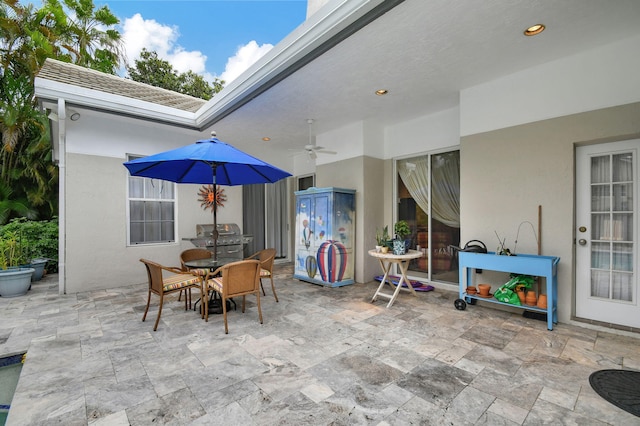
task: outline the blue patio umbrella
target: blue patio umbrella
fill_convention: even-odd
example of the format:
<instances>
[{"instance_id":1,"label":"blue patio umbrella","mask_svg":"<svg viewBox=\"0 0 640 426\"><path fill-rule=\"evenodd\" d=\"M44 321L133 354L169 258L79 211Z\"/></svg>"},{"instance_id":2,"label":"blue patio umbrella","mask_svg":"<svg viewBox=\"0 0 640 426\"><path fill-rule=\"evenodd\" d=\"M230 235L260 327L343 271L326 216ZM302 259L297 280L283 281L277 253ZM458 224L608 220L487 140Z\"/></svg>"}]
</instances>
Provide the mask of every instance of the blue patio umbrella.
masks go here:
<instances>
[{"instance_id":1,"label":"blue patio umbrella","mask_svg":"<svg viewBox=\"0 0 640 426\"><path fill-rule=\"evenodd\" d=\"M211 139L199 140L193 144L145 157L125 162L124 166L128 169L131 175L165 180L178 183L213 184L213 194L217 193L217 185L225 185L229 186L249 184L273 183L291 175L291 174L252 156L212 136ZM215 201L213 205L214 243L214 258L217 258L217 206Z\"/></svg>"}]
</instances>

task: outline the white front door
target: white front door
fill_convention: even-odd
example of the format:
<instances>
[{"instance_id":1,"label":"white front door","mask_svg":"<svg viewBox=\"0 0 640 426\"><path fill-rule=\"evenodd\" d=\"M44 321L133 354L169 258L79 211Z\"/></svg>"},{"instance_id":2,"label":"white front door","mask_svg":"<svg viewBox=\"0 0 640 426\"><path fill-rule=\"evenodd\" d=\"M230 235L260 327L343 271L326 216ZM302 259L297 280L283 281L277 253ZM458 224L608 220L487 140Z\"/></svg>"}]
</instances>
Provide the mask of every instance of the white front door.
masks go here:
<instances>
[{"instance_id":1,"label":"white front door","mask_svg":"<svg viewBox=\"0 0 640 426\"><path fill-rule=\"evenodd\" d=\"M640 140L627 141L586 146L577 148L576 155L576 317L640 328L640 310L638 284L638 218L639 194L638 154L640 150Z\"/></svg>"}]
</instances>

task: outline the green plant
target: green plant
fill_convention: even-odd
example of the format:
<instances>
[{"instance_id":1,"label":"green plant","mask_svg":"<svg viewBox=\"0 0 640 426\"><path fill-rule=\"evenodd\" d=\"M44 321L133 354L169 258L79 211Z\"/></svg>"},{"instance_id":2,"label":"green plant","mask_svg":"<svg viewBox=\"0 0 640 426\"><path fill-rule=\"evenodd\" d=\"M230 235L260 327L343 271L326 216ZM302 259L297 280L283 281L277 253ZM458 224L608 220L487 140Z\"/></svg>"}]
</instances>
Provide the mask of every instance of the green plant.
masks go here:
<instances>
[{"instance_id":1,"label":"green plant","mask_svg":"<svg viewBox=\"0 0 640 426\"><path fill-rule=\"evenodd\" d=\"M29 263L32 259L41 258L48 259L46 269L48 273L55 273L58 269L57 258L58 260L58 224L57 217L51 220L39 221L34 221L23 218L12 219L7 225L0 226L0 242L9 239L8 235L18 236L21 242L24 258L23 264Z\"/></svg>"},{"instance_id":2,"label":"green plant","mask_svg":"<svg viewBox=\"0 0 640 426\"><path fill-rule=\"evenodd\" d=\"M18 233L13 231L4 233L4 234L0 239L0 269L6 269L10 267L15 267L23 265L29 262L24 244L22 239Z\"/></svg>"},{"instance_id":3,"label":"green plant","mask_svg":"<svg viewBox=\"0 0 640 426\"><path fill-rule=\"evenodd\" d=\"M388 231L388 226L385 226L382 230L376 229L376 241L378 246L385 246L390 239L390 237Z\"/></svg>"},{"instance_id":4,"label":"green plant","mask_svg":"<svg viewBox=\"0 0 640 426\"><path fill-rule=\"evenodd\" d=\"M406 237L411 234L411 232L408 224L405 220L401 220L397 222L396 222L394 226L394 231L397 238L402 240Z\"/></svg>"}]
</instances>

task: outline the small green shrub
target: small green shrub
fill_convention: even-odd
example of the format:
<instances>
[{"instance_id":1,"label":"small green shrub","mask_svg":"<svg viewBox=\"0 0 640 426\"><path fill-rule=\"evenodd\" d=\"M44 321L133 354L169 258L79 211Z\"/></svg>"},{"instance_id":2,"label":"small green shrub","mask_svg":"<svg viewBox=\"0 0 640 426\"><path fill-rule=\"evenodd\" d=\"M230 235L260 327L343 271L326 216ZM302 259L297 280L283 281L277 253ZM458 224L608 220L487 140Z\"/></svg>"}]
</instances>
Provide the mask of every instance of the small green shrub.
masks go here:
<instances>
[{"instance_id":1,"label":"small green shrub","mask_svg":"<svg viewBox=\"0 0 640 426\"><path fill-rule=\"evenodd\" d=\"M394 226L394 229L395 233L399 239L405 239L405 237L411 234L411 232L408 224L406 220L401 220L397 222L396 222Z\"/></svg>"},{"instance_id":2,"label":"small green shrub","mask_svg":"<svg viewBox=\"0 0 640 426\"><path fill-rule=\"evenodd\" d=\"M7 225L0 226L0 240L16 237L20 239L26 264L32 259L40 258L44 258L48 259L46 269L48 273L56 273L58 270L58 222L57 217L51 220L39 221L34 221L23 218L12 219Z\"/></svg>"}]
</instances>

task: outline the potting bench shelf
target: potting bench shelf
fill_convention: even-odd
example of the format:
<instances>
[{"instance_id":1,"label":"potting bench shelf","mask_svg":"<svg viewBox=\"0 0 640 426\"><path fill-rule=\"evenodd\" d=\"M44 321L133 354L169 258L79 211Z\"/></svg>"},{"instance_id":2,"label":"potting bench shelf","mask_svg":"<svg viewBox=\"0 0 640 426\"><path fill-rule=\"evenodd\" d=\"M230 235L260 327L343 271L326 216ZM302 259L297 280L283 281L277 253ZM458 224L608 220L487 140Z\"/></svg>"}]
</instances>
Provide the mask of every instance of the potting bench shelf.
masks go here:
<instances>
[{"instance_id":1,"label":"potting bench shelf","mask_svg":"<svg viewBox=\"0 0 640 426\"><path fill-rule=\"evenodd\" d=\"M560 257L523 254L511 256L498 255L494 252L484 253L462 252L458 252L459 260L459 295L460 299L456 301L456 308L460 306L459 301L479 300L547 314L547 329L552 330L553 324L557 322L557 267ZM547 301L547 308L543 309L527 305L520 306L501 302L493 298L485 298L466 294L466 286L473 286L473 275L475 269L480 269L534 276L545 278Z\"/></svg>"}]
</instances>

